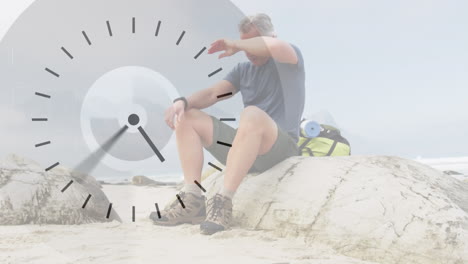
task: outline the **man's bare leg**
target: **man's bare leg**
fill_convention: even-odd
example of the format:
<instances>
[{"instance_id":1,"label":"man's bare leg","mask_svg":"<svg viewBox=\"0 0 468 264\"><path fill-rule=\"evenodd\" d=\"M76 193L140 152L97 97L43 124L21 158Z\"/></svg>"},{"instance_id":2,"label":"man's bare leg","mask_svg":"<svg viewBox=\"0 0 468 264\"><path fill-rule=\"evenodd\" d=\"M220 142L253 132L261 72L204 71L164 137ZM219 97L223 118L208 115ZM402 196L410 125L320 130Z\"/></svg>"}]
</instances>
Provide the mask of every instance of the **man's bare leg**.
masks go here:
<instances>
[{"instance_id":1,"label":"man's bare leg","mask_svg":"<svg viewBox=\"0 0 468 264\"><path fill-rule=\"evenodd\" d=\"M227 162L225 171L224 186L220 193L211 198L207 202L207 216L205 221L201 223L200 228L202 234L210 235L220 231L226 230L230 225L232 217L232 201L233 195L255 161L258 155L262 155L268 152L272 147L278 136L276 123L264 112L258 108L253 106L245 108L241 116L239 127L227 157Z\"/></svg>"},{"instance_id":2,"label":"man's bare leg","mask_svg":"<svg viewBox=\"0 0 468 264\"><path fill-rule=\"evenodd\" d=\"M185 113L181 121L175 126L179 154L184 174L185 183L182 190L181 197L184 201L185 206L182 208L177 200L174 201L165 208L162 216L155 212L151 213L150 217L155 225L171 226L188 223L191 224L197 224L206 219L206 211L205 200L201 193L200 189L194 182L195 180L200 181L203 162L203 146L211 144L213 127L211 117L197 110L190 110Z\"/></svg>"},{"instance_id":3,"label":"man's bare leg","mask_svg":"<svg viewBox=\"0 0 468 264\"><path fill-rule=\"evenodd\" d=\"M244 109L242 113L238 130L227 158L227 162L225 171L224 188L229 191L235 192L243 179L251 168L258 155L262 155L266 153L270 150L277 138L277 125L265 112L256 107L251 106ZM203 147L210 146L213 142L213 124L210 116L198 110L190 110L184 114L182 121L176 126L176 133L179 156L184 175L185 184L193 184L196 179L200 183L204 159L203 154Z\"/></svg>"},{"instance_id":4,"label":"man's bare leg","mask_svg":"<svg viewBox=\"0 0 468 264\"><path fill-rule=\"evenodd\" d=\"M262 155L268 152L274 144L278 135L277 125L265 112L258 108L252 106L244 109L241 116L239 127L231 148L228 154L225 173L223 194L229 193L233 194L237 189L244 178L255 161L258 155Z\"/></svg>"},{"instance_id":5,"label":"man's bare leg","mask_svg":"<svg viewBox=\"0 0 468 264\"><path fill-rule=\"evenodd\" d=\"M203 147L206 147L212 144L213 139L213 124L210 116L198 110L189 110L184 115L180 123L176 127L176 134L179 157L182 167L184 175L184 180L186 185L192 185L196 179L200 183L204 159L203 152Z\"/></svg>"}]
</instances>

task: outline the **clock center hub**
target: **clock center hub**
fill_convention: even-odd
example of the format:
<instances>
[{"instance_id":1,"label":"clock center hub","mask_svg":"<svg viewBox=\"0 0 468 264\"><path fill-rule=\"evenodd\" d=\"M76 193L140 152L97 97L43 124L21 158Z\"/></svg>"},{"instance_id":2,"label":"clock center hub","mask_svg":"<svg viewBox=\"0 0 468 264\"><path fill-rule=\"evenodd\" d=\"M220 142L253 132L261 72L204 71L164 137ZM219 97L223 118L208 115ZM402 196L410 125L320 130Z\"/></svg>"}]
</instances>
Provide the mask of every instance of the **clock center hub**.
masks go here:
<instances>
[{"instance_id":1,"label":"clock center hub","mask_svg":"<svg viewBox=\"0 0 468 264\"><path fill-rule=\"evenodd\" d=\"M128 118L128 120L129 124L134 126L138 125L138 124L140 121L140 119L138 115L136 114L131 114Z\"/></svg>"}]
</instances>

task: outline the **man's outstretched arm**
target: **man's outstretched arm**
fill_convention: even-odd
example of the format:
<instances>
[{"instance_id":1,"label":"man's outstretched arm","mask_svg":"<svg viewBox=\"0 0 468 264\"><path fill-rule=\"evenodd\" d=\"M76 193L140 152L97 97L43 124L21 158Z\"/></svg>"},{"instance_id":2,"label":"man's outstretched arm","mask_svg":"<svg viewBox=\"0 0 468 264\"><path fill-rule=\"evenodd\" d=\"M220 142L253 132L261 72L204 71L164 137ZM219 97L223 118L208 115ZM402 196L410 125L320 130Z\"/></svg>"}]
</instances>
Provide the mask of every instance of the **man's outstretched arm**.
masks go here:
<instances>
[{"instance_id":1,"label":"man's outstretched arm","mask_svg":"<svg viewBox=\"0 0 468 264\"><path fill-rule=\"evenodd\" d=\"M250 39L238 40L221 39L214 42L207 53L212 54L221 51L225 51L218 57L221 58L231 56L240 51L244 51L250 54L261 57L266 57L270 56L277 61L282 63L297 64L298 62L298 57L296 52L292 46L288 42L272 37L255 37Z\"/></svg>"},{"instance_id":2,"label":"man's outstretched arm","mask_svg":"<svg viewBox=\"0 0 468 264\"><path fill-rule=\"evenodd\" d=\"M199 91L187 98L188 106L187 110L192 108L197 109L203 109L213 105L214 104L219 101L227 99L233 96L236 92L236 88L229 82L225 80L222 80L210 87ZM232 93L232 95L218 98L218 96L222 95Z\"/></svg>"}]
</instances>

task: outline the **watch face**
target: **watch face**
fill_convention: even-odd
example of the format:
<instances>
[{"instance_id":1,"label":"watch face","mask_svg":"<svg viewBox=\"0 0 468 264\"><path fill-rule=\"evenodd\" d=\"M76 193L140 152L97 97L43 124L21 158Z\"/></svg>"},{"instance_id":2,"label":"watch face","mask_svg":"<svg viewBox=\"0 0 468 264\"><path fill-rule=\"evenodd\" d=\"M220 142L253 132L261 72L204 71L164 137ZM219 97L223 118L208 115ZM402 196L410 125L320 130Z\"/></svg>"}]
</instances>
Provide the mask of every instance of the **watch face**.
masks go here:
<instances>
[{"instance_id":1,"label":"watch face","mask_svg":"<svg viewBox=\"0 0 468 264\"><path fill-rule=\"evenodd\" d=\"M61 166L67 167L80 174L117 182L135 175L150 175L156 180L164 180L168 172L181 172L174 133L165 123L164 113L175 98L190 95L196 91L206 88L222 78L239 60L235 58L221 60L207 54L207 47L218 38L238 38L237 24L244 16L230 1L218 0L193 1L189 0L145 0L135 1L93 0L73 1L51 0L37 0L16 21L0 43L0 88L0 106L5 119L2 125L2 157L12 152L38 162L46 172L52 172ZM232 100L207 110L209 114L222 117L231 122L241 107L240 100ZM68 183L60 187L62 192L67 192L77 179L71 178ZM83 209L92 198L86 191L83 195ZM209 164L220 170L211 161Z\"/></svg>"}]
</instances>

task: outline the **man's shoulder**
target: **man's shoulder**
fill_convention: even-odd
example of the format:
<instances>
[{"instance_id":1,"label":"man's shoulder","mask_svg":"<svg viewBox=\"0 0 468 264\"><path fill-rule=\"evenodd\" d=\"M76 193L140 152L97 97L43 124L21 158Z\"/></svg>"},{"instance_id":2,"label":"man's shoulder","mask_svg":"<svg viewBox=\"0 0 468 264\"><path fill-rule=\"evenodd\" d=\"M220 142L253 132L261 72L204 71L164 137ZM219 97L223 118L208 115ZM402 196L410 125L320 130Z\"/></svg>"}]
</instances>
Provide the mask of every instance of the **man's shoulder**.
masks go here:
<instances>
[{"instance_id":1,"label":"man's shoulder","mask_svg":"<svg viewBox=\"0 0 468 264\"><path fill-rule=\"evenodd\" d=\"M296 44L288 42L290 46L291 45L293 48L298 49L300 50L300 49Z\"/></svg>"},{"instance_id":2,"label":"man's shoulder","mask_svg":"<svg viewBox=\"0 0 468 264\"><path fill-rule=\"evenodd\" d=\"M301 49L295 44L288 42L289 45L295 50L297 58L298 58L297 64L277 63L280 65L286 65L284 66L289 67L292 65L297 66L299 67L294 67L295 69L299 69L298 68L303 70L304 68L304 58Z\"/></svg>"},{"instance_id":3,"label":"man's shoulder","mask_svg":"<svg viewBox=\"0 0 468 264\"><path fill-rule=\"evenodd\" d=\"M290 43L289 43L291 47L295 50L298 56L301 56L302 54L301 50L296 44Z\"/></svg>"}]
</instances>

